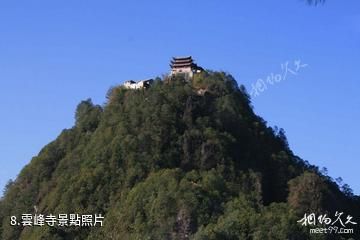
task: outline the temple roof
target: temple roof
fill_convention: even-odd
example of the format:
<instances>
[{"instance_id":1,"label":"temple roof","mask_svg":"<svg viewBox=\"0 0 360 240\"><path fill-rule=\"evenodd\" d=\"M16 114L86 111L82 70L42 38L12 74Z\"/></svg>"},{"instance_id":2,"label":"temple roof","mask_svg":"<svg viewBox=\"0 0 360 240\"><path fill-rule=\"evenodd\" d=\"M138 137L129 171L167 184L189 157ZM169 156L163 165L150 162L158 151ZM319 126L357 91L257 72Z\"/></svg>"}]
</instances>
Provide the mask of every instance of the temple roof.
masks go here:
<instances>
[{"instance_id":1,"label":"temple roof","mask_svg":"<svg viewBox=\"0 0 360 240\"><path fill-rule=\"evenodd\" d=\"M170 63L171 68L177 68L188 67L192 67L194 63L194 62L191 56L186 56L188 57L173 57L172 61L171 59L171 65Z\"/></svg>"},{"instance_id":2,"label":"temple roof","mask_svg":"<svg viewBox=\"0 0 360 240\"><path fill-rule=\"evenodd\" d=\"M190 56L184 56L180 57L173 57L173 61L177 61L190 60L192 61L192 57Z\"/></svg>"},{"instance_id":3,"label":"temple roof","mask_svg":"<svg viewBox=\"0 0 360 240\"><path fill-rule=\"evenodd\" d=\"M191 59L189 60L172 60L171 63L174 64L180 64L189 63L193 63L193 60Z\"/></svg>"},{"instance_id":4,"label":"temple roof","mask_svg":"<svg viewBox=\"0 0 360 240\"><path fill-rule=\"evenodd\" d=\"M185 56L183 57L173 57L171 61L170 67L173 69L182 68L186 68L190 67L192 69L197 69L201 70L203 69L196 64L195 63L191 56Z\"/></svg>"},{"instance_id":5,"label":"temple roof","mask_svg":"<svg viewBox=\"0 0 360 240\"><path fill-rule=\"evenodd\" d=\"M191 62L185 63L173 63L173 62L169 65L173 68L182 67L190 67L194 65L195 64Z\"/></svg>"}]
</instances>

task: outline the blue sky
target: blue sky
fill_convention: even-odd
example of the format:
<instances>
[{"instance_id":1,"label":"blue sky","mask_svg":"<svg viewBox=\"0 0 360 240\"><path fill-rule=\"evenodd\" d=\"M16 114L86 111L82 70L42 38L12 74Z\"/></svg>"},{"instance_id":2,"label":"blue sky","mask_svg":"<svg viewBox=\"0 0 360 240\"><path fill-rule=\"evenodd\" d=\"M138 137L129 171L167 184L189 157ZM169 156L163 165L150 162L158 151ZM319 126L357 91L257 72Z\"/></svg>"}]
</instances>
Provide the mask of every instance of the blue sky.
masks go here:
<instances>
[{"instance_id":1,"label":"blue sky","mask_svg":"<svg viewBox=\"0 0 360 240\"><path fill-rule=\"evenodd\" d=\"M296 75L288 74L286 78L272 85L267 82L267 88L253 99L254 110L272 126L276 125L285 129L291 147L295 154L321 167L327 167L330 175L335 178L340 176L354 189L355 193L360 194L359 162L360 108L359 79L358 75L360 59L360 2L356 0L342 1L338 0L328 1L324 6L310 7L300 0L218 1L187 0L179 1L92 1L44 1L34 0L30 1L0 1L0 186L1 190L9 178L14 179L19 172L43 146L56 138L62 129L72 127L74 123L74 109L82 99L92 98L95 103L101 104L105 103L105 95L110 86L121 84L124 80L148 78L168 73L170 56L183 55L192 55L200 65L208 69L228 71L250 91L259 79L266 79L267 75L282 73L281 64L288 62L290 67L297 59L308 66L301 68Z\"/></svg>"}]
</instances>

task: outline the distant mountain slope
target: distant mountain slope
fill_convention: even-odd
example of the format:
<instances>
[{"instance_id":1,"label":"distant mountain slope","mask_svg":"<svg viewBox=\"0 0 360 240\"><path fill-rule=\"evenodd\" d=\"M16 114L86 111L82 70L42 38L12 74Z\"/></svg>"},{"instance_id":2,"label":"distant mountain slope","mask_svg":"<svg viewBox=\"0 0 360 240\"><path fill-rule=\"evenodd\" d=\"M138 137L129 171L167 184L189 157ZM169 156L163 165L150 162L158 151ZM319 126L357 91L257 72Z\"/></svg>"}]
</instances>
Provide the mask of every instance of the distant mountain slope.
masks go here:
<instances>
[{"instance_id":1,"label":"distant mountain slope","mask_svg":"<svg viewBox=\"0 0 360 240\"><path fill-rule=\"evenodd\" d=\"M64 130L57 139L43 148L21 172L16 180L8 185L0 202L0 238L5 240L24 239L215 239L338 239L342 236L347 238L351 235L318 234L310 235L308 229L297 222L307 213L334 215L335 211L342 211L357 219L360 215L360 197L353 196L348 188L339 189L336 183L313 166L294 155L288 146L284 131L268 127L265 121L253 112L248 94L230 75L220 72L207 72L196 76L192 83L187 83L180 78L162 81L158 78L149 89L133 90L116 87L109 91L107 104L103 107L94 104L89 100L79 103L76 112L76 123L73 128ZM23 213L36 214L102 214L105 218L103 227L27 227L10 225L10 216L20 217ZM360 239L358 228L354 238Z\"/></svg>"}]
</instances>

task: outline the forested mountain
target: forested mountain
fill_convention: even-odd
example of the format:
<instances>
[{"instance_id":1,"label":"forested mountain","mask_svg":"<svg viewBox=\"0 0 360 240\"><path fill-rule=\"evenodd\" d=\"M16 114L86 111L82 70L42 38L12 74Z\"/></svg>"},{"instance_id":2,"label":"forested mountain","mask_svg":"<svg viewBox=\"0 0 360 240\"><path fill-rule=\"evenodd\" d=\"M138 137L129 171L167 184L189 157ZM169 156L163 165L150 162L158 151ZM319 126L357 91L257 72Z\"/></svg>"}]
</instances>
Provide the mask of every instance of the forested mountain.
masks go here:
<instances>
[{"instance_id":1,"label":"forested mountain","mask_svg":"<svg viewBox=\"0 0 360 240\"><path fill-rule=\"evenodd\" d=\"M297 156L290 150L283 130L269 127L262 118L254 114L249 97L244 87L239 87L233 77L225 73L209 71L196 75L191 83L179 77L168 79L157 79L150 88L137 90L126 89L122 86L111 88L107 95L107 103L103 106L95 105L89 100L81 102L76 109L74 126L70 129L63 130L56 140L44 147L21 172L15 181L9 183L0 202L0 239L6 240L21 239L27 240L48 239L190 239L202 240L211 239L351 239L360 239L358 225L347 225L348 229L354 227L356 234L309 234L309 227L297 222L307 214L326 215L334 218L336 211L344 213L344 223L347 215L353 216L352 222L358 221L360 214L360 201L347 186L340 186L322 171ZM96 227L52 226L10 226L10 215L19 218L24 214L103 214L105 225Z\"/></svg>"}]
</instances>

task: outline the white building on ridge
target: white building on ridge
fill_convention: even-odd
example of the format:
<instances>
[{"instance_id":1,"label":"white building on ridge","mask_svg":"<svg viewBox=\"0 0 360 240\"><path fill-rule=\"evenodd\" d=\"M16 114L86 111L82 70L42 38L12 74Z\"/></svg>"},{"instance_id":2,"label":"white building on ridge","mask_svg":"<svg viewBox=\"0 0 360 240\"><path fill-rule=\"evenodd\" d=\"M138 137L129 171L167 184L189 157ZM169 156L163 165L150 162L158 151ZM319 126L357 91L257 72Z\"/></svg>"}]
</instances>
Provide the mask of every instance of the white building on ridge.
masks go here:
<instances>
[{"instance_id":1,"label":"white building on ridge","mask_svg":"<svg viewBox=\"0 0 360 240\"><path fill-rule=\"evenodd\" d=\"M149 79L147 80L143 80L136 82L132 80L127 81L122 85L126 88L131 89L136 89L147 88L152 84L154 80L153 79Z\"/></svg>"}]
</instances>

